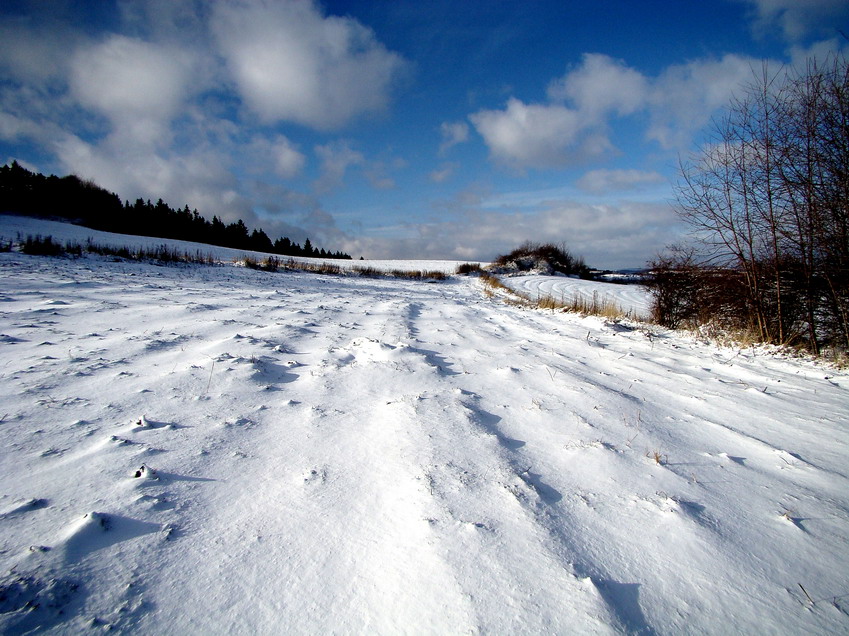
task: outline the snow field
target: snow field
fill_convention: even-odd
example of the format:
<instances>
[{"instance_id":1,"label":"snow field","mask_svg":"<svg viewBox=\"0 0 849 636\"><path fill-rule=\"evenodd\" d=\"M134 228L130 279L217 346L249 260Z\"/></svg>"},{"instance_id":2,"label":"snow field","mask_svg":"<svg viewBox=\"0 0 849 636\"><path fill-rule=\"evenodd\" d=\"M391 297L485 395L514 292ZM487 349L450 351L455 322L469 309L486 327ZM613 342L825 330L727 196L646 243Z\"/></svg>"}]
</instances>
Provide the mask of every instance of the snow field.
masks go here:
<instances>
[{"instance_id":1,"label":"snow field","mask_svg":"<svg viewBox=\"0 0 849 636\"><path fill-rule=\"evenodd\" d=\"M533 300L537 300L542 297L550 297L557 301L569 303L579 299L589 302L596 300L599 304L612 303L624 313L633 318L645 320L651 316L651 295L645 286L634 284L621 284L584 280L562 276L524 275L522 276L502 277L501 282L508 287L527 296Z\"/></svg>"},{"instance_id":2,"label":"snow field","mask_svg":"<svg viewBox=\"0 0 849 636\"><path fill-rule=\"evenodd\" d=\"M126 632L221 633L729 633L837 633L849 626L849 490L847 373L755 351L713 347L666 331L566 314L524 310L485 296L477 279L461 278L439 283L258 272L236 267L169 267L91 259L52 259L0 253L0 485L1 632L76 632L91 626Z\"/></svg>"}]
</instances>

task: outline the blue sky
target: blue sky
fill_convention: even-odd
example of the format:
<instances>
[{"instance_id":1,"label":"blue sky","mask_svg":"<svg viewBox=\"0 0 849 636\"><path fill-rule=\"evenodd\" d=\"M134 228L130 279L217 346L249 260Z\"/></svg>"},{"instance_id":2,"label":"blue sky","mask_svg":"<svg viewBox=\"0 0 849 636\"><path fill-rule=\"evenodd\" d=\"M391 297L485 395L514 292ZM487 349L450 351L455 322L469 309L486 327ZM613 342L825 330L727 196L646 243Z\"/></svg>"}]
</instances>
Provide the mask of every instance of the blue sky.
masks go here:
<instances>
[{"instance_id":1,"label":"blue sky","mask_svg":"<svg viewBox=\"0 0 849 636\"><path fill-rule=\"evenodd\" d=\"M562 243L595 267L639 267L683 234L671 205L678 161L705 139L709 124L765 59L774 68L848 48L849 4L841 0L446 1L179 0L52 2L3 0L0 15L0 162L15 160L37 171L86 177L130 200L161 197L173 206L189 205L208 217L243 218L249 226L367 258L438 258L487 260L528 240Z\"/></svg>"}]
</instances>

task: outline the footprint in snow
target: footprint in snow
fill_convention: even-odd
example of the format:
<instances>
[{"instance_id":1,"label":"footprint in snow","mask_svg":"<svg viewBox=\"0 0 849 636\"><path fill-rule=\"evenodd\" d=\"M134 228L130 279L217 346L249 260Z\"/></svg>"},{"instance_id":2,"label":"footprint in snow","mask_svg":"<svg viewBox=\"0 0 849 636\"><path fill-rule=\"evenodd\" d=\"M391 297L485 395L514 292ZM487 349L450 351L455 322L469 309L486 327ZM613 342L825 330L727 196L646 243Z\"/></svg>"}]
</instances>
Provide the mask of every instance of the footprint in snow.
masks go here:
<instances>
[{"instance_id":1,"label":"footprint in snow","mask_svg":"<svg viewBox=\"0 0 849 636\"><path fill-rule=\"evenodd\" d=\"M226 420L222 425L223 428L242 428L247 429L252 428L257 425L255 422L247 418L239 418L232 422Z\"/></svg>"},{"instance_id":2,"label":"footprint in snow","mask_svg":"<svg viewBox=\"0 0 849 636\"><path fill-rule=\"evenodd\" d=\"M145 506L150 509L159 511L175 509L177 505L166 496L162 495L154 495L144 494L135 499L135 503Z\"/></svg>"},{"instance_id":3,"label":"footprint in snow","mask_svg":"<svg viewBox=\"0 0 849 636\"><path fill-rule=\"evenodd\" d=\"M326 468L313 468L304 472L302 476L304 485L313 485L325 483L327 476Z\"/></svg>"}]
</instances>

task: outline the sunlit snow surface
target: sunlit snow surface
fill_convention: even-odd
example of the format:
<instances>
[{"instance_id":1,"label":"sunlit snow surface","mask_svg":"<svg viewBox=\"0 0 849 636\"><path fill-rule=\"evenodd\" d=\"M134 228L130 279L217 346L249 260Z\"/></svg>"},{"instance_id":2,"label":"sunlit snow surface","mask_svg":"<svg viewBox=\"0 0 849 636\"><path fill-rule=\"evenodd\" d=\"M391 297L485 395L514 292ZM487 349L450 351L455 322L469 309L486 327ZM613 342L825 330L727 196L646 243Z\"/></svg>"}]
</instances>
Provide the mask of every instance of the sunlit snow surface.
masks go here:
<instances>
[{"instance_id":1,"label":"sunlit snow surface","mask_svg":"<svg viewBox=\"0 0 849 636\"><path fill-rule=\"evenodd\" d=\"M548 297L564 303L571 303L579 299L586 302L595 301L599 306L609 303L632 317L645 320L651 315L651 296L645 286L636 284L617 284L605 282L590 281L562 276L525 275L505 277L502 282L509 287L535 300L541 297Z\"/></svg>"},{"instance_id":2,"label":"sunlit snow surface","mask_svg":"<svg viewBox=\"0 0 849 636\"><path fill-rule=\"evenodd\" d=\"M228 264L212 267L172 266L1 253L0 263L0 632L79 632L91 627L137 633L436 633L845 633L849 627L849 377L842 371L749 349L718 348L674 333L568 314L526 310L483 295L478 279L462 277L439 283L251 271ZM1 217L0 236L21 220ZM63 225L78 241L88 231Z\"/></svg>"}]
</instances>

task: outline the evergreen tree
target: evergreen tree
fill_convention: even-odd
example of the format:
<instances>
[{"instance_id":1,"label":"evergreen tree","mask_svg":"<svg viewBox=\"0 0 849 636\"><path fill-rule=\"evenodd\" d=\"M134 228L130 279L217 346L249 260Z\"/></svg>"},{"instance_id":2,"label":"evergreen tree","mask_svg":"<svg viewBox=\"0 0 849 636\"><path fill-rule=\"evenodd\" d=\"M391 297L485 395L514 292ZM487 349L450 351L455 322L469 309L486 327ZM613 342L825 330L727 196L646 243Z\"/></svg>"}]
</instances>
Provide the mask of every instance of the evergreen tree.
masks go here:
<instances>
[{"instance_id":1,"label":"evergreen tree","mask_svg":"<svg viewBox=\"0 0 849 636\"><path fill-rule=\"evenodd\" d=\"M0 212L13 212L26 215L59 217L91 228L114 232L202 242L216 245L296 256L311 256L321 253L307 239L304 248L284 236L273 242L262 229L249 230L242 219L227 225L216 215L210 222L186 205L181 209L172 208L160 198L154 204L139 197L131 204L91 182L70 174L62 178L33 173L14 160L11 164L0 166ZM337 257L350 258L340 252Z\"/></svg>"}]
</instances>

